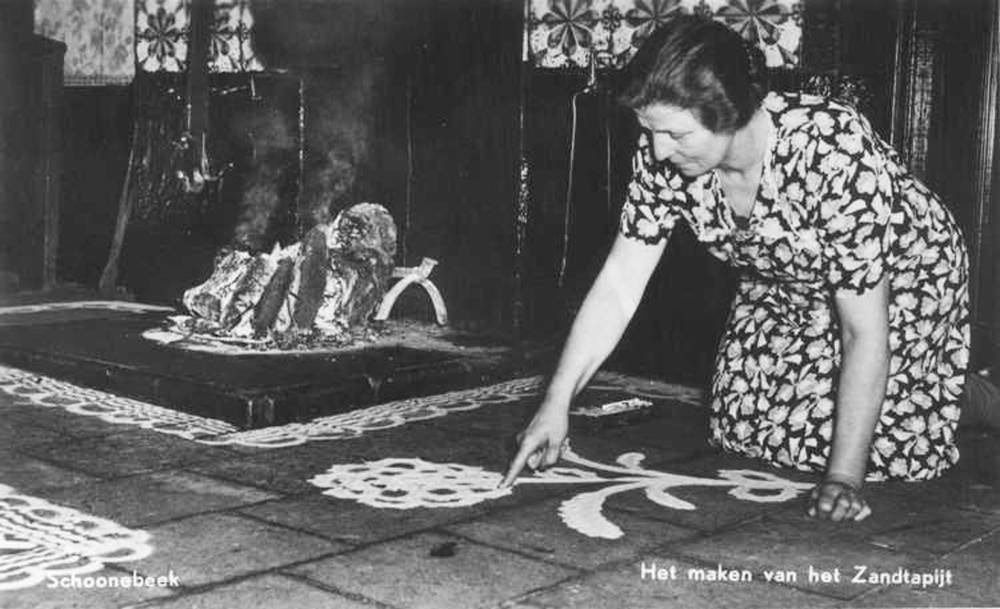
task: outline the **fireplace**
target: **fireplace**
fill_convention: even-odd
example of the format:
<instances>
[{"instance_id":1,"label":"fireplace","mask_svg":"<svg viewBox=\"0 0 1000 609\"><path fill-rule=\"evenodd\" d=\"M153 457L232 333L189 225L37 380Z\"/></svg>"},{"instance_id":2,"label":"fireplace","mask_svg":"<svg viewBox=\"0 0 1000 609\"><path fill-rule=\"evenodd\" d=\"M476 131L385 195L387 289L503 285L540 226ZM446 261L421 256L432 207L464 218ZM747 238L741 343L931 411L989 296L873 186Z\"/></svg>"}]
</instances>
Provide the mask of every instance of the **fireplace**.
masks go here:
<instances>
[{"instance_id":1,"label":"fireplace","mask_svg":"<svg viewBox=\"0 0 1000 609\"><path fill-rule=\"evenodd\" d=\"M230 249L219 254L210 277L204 282L185 291L182 301L189 315L171 316L172 330L186 337L208 341L236 342L263 349L289 349L349 345L367 330L367 322L385 293L392 275L397 236L395 222L383 206L371 203L361 203L342 211L332 221L315 225L300 241L285 247L276 244L271 251L254 254L242 249Z\"/></svg>"}]
</instances>

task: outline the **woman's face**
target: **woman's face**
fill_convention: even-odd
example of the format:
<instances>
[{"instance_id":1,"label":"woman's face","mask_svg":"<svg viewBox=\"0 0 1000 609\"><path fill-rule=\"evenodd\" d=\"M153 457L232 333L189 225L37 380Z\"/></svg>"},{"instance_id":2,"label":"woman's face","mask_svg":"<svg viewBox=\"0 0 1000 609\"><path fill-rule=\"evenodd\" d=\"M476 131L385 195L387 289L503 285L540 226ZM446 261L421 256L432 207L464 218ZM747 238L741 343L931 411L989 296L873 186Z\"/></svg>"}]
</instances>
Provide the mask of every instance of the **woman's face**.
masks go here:
<instances>
[{"instance_id":1,"label":"woman's face","mask_svg":"<svg viewBox=\"0 0 1000 609\"><path fill-rule=\"evenodd\" d=\"M729 152L732 141L732 134L719 134L708 130L692 112L669 104L655 103L636 110L637 119L650 141L655 159L660 162L668 160L684 175L692 177L702 174L719 166L724 160Z\"/></svg>"}]
</instances>

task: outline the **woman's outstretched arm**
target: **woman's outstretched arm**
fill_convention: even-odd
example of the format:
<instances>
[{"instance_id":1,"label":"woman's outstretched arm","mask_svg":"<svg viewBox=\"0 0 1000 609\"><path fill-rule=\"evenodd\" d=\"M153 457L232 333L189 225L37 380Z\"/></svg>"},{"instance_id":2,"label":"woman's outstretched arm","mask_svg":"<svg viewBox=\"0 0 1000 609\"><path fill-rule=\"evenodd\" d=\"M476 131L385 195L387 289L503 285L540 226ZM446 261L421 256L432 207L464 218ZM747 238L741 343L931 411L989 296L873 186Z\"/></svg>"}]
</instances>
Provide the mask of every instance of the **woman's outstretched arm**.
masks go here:
<instances>
[{"instance_id":1,"label":"woman's outstretched arm","mask_svg":"<svg viewBox=\"0 0 1000 609\"><path fill-rule=\"evenodd\" d=\"M557 461L568 430L568 413L572 399L580 392L617 344L636 310L649 280L665 248L666 240L654 245L649 245L619 234L602 268L585 298L572 326L555 371L549 383L541 404L532 421L519 436L519 450L510 465L501 485L510 486L526 464L533 468L551 466Z\"/></svg>"}]
</instances>

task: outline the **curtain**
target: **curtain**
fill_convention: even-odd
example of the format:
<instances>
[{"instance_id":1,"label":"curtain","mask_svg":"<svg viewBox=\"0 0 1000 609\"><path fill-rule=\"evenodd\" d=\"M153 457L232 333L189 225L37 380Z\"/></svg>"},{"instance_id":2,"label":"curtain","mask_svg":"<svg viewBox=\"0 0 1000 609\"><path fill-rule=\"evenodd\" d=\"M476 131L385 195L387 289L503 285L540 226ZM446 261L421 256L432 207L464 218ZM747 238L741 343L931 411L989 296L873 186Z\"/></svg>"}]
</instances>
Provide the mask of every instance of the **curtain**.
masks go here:
<instances>
[{"instance_id":1,"label":"curtain","mask_svg":"<svg viewBox=\"0 0 1000 609\"><path fill-rule=\"evenodd\" d=\"M69 86L88 86L129 83L134 75L133 35L134 23L133 0L35 0L35 33L64 42L67 48L64 59L64 83Z\"/></svg>"},{"instance_id":2,"label":"curtain","mask_svg":"<svg viewBox=\"0 0 1000 609\"><path fill-rule=\"evenodd\" d=\"M137 70L148 72L184 72L187 67L187 46L190 0L35 0L35 33L64 42L67 47L64 70L66 86L95 86L130 83ZM236 72L259 71L263 68L253 52L251 33L253 22L249 0L216 0L211 28L210 67L211 72Z\"/></svg>"},{"instance_id":3,"label":"curtain","mask_svg":"<svg viewBox=\"0 0 1000 609\"><path fill-rule=\"evenodd\" d=\"M135 56L138 69L147 72L181 72L187 69L187 45L190 5L190 0L135 0ZM259 71L264 68L254 54L251 36L253 21L249 0L216 0L210 31L209 70L213 72L236 72Z\"/></svg>"},{"instance_id":4,"label":"curtain","mask_svg":"<svg viewBox=\"0 0 1000 609\"><path fill-rule=\"evenodd\" d=\"M693 13L709 16L724 23L761 48L770 67L792 68L798 66L802 27L802 0L526 0L525 54L532 65L542 68L572 68L589 67L592 56L599 68L620 67L626 64L641 43L657 26L676 15Z\"/></svg>"}]
</instances>

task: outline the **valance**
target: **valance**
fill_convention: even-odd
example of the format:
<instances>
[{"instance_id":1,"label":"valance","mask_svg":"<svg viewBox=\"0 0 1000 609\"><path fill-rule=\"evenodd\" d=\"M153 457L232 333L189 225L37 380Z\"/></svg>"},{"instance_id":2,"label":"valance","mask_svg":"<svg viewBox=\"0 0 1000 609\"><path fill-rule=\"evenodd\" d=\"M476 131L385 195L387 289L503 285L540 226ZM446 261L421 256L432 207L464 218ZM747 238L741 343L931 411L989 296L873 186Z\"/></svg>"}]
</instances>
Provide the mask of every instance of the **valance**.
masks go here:
<instances>
[{"instance_id":1,"label":"valance","mask_svg":"<svg viewBox=\"0 0 1000 609\"><path fill-rule=\"evenodd\" d=\"M64 83L68 86L93 86L130 83L137 71L152 72L182 72L186 70L189 29L190 0L35 0L35 33L64 42L67 47L64 69ZM251 36L253 21L249 0L216 0L210 31L209 69L213 72L237 72L258 71L264 69L253 52Z\"/></svg>"},{"instance_id":2,"label":"valance","mask_svg":"<svg viewBox=\"0 0 1000 609\"><path fill-rule=\"evenodd\" d=\"M764 52L768 66L789 68L798 66L802 29L802 0L526 0L525 56L537 68L574 68L589 67L592 56L599 68L617 68L627 63L643 40L658 26L676 15L693 13L709 16L731 27Z\"/></svg>"},{"instance_id":3,"label":"valance","mask_svg":"<svg viewBox=\"0 0 1000 609\"><path fill-rule=\"evenodd\" d=\"M137 69L147 72L184 72L187 67L190 4L192 0L135 0L136 15L135 26L135 60ZM213 72L238 72L259 71L263 69L252 48L252 34L253 18L249 0L216 0L210 30L209 69Z\"/></svg>"},{"instance_id":4,"label":"valance","mask_svg":"<svg viewBox=\"0 0 1000 609\"><path fill-rule=\"evenodd\" d=\"M69 2L62 0L35 0L35 34L62 41L67 45L64 60L64 83L69 86L91 86L115 84L127 84L134 76L135 65L133 60L134 22L134 0L76 0Z\"/></svg>"}]
</instances>

